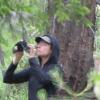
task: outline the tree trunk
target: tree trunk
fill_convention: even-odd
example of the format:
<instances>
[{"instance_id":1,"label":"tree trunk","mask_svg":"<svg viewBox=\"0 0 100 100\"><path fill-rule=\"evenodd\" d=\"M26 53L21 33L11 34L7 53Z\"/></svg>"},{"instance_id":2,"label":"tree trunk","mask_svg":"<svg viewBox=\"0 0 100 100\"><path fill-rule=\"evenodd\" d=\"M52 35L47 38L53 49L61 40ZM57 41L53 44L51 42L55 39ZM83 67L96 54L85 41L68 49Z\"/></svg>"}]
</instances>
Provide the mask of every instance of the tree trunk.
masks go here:
<instances>
[{"instance_id":1,"label":"tree trunk","mask_svg":"<svg viewBox=\"0 0 100 100\"><path fill-rule=\"evenodd\" d=\"M82 23L80 25L76 25L73 21L66 22L61 24L62 23L57 22L57 20L53 20L52 22L56 21L55 22L55 26L51 27L50 32L58 38L60 42L61 53L60 57L60 61L59 61L63 66L64 71L65 75L65 81L70 83L69 84L73 87L71 88L76 91L78 90L82 90L86 85L87 81L87 73L89 72L90 68L94 67L93 53L94 47L94 35L90 28L86 28ZM84 1L84 5L85 4L90 8L91 12L87 17L95 24L95 9L96 1L94 0L85 0L81 2L83 3Z\"/></svg>"}]
</instances>

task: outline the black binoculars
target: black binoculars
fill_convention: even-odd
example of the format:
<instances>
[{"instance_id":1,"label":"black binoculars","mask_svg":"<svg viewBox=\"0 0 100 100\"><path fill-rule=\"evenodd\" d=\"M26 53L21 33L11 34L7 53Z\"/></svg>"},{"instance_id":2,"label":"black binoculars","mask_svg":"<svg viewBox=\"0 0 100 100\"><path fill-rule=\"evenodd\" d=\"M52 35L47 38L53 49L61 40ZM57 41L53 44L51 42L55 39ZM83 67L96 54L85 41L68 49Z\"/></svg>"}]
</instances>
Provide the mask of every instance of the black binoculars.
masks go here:
<instances>
[{"instance_id":1,"label":"black binoculars","mask_svg":"<svg viewBox=\"0 0 100 100\"><path fill-rule=\"evenodd\" d=\"M16 43L13 49L13 53L26 51L27 53L29 49L30 49L27 44L27 42L23 40L24 41L20 41Z\"/></svg>"}]
</instances>

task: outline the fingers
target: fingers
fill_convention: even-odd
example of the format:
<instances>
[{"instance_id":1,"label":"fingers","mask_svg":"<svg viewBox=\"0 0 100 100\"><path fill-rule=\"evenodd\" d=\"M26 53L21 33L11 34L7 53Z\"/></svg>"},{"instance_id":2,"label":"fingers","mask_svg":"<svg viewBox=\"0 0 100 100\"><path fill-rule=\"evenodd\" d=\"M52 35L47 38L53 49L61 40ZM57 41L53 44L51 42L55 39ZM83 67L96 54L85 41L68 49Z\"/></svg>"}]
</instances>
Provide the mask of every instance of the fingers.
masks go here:
<instances>
[{"instance_id":1,"label":"fingers","mask_svg":"<svg viewBox=\"0 0 100 100\"><path fill-rule=\"evenodd\" d=\"M28 54L29 52L29 58L36 57L36 51L37 53L36 47L30 44L28 45L29 47L30 48Z\"/></svg>"},{"instance_id":2,"label":"fingers","mask_svg":"<svg viewBox=\"0 0 100 100\"><path fill-rule=\"evenodd\" d=\"M27 55L28 58L31 58L36 57L37 53L36 54L37 51L35 46L31 44L29 44L28 47L29 47ZM13 58L13 62L14 64L18 63L21 59L23 55L24 52L20 51L19 51L15 53L14 52Z\"/></svg>"}]
</instances>

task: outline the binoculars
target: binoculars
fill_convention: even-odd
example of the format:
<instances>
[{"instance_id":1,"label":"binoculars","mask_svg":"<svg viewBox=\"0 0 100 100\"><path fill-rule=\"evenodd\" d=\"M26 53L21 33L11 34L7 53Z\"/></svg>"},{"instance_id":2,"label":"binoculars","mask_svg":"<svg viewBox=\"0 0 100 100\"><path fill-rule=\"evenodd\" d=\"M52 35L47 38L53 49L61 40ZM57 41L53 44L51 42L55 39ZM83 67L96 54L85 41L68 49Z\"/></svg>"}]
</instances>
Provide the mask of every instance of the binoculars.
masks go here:
<instances>
[{"instance_id":1,"label":"binoculars","mask_svg":"<svg viewBox=\"0 0 100 100\"><path fill-rule=\"evenodd\" d=\"M22 40L22 41L17 42L14 47L13 49L13 53L26 51L27 53L30 48L28 46L26 41Z\"/></svg>"}]
</instances>

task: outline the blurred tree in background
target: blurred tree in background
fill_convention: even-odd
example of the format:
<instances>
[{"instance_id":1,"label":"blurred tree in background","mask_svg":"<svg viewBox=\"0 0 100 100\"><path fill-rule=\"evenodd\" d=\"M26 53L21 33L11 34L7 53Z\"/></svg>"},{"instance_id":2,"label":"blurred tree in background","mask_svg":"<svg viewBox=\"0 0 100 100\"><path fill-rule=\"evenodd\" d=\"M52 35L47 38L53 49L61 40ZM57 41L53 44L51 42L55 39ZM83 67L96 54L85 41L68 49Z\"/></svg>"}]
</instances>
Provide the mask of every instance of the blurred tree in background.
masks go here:
<instances>
[{"instance_id":1,"label":"blurred tree in background","mask_svg":"<svg viewBox=\"0 0 100 100\"><path fill-rule=\"evenodd\" d=\"M72 85L73 90L78 91L76 90L81 90L86 86L87 82L87 73L89 72L90 68L94 67L93 55L94 47L94 39L95 33L94 35L95 25L95 16L96 0L58 0L52 1L54 0L48 0L49 2L49 6L48 10L50 18L51 23L50 32L54 35L60 40L61 52L60 62L63 66L65 74L65 79L67 83L68 81L70 85Z\"/></svg>"}]
</instances>

